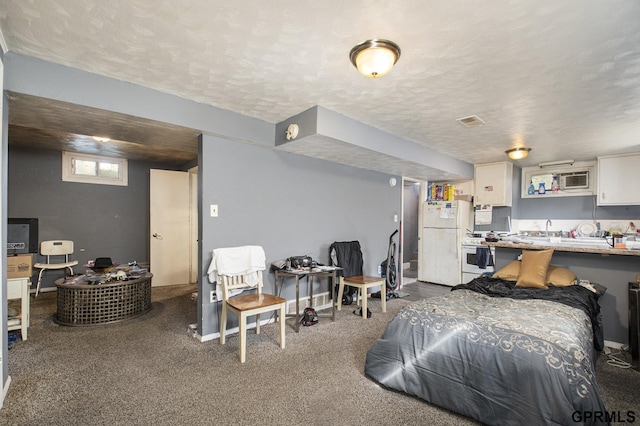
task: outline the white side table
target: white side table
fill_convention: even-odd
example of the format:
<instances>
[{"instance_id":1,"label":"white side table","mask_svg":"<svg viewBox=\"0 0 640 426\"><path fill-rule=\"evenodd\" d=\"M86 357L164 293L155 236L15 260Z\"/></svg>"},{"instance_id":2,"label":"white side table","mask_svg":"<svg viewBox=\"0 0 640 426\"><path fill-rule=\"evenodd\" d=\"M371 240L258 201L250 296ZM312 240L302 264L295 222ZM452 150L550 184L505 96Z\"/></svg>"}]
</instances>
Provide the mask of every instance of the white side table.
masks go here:
<instances>
[{"instance_id":1,"label":"white side table","mask_svg":"<svg viewBox=\"0 0 640 426\"><path fill-rule=\"evenodd\" d=\"M9 331L14 330L21 330L21 339L27 341L27 330L29 326L30 318L30 301L29 288L31 284L30 278L16 278L12 279L7 279L7 300L16 299L21 299L21 310L19 322L15 324L9 324L7 328Z\"/></svg>"}]
</instances>

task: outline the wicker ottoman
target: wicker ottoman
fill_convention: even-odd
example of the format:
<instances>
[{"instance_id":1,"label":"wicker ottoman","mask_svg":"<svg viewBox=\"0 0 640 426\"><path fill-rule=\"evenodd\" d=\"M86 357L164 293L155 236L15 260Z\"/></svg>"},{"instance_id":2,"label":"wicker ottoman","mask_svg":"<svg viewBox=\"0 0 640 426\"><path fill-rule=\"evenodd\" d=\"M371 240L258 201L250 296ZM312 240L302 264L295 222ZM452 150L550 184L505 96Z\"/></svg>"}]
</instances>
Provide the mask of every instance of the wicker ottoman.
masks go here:
<instances>
[{"instance_id":1,"label":"wicker ottoman","mask_svg":"<svg viewBox=\"0 0 640 426\"><path fill-rule=\"evenodd\" d=\"M152 274L149 273L139 279L123 281L118 281L102 284L86 284L80 285L64 284L64 278L60 279L55 282L57 289L57 311L55 322L62 325L73 326L80 326L111 323L135 317L148 312L151 308L151 286Z\"/></svg>"}]
</instances>

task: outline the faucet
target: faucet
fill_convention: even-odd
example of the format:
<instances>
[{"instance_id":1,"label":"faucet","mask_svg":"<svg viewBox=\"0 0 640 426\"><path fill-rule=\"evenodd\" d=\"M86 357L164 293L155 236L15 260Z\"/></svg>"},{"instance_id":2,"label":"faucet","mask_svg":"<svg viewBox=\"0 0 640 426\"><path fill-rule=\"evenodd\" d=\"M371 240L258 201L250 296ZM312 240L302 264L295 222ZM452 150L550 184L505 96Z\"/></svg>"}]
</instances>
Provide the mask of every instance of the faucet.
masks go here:
<instances>
[{"instance_id":1,"label":"faucet","mask_svg":"<svg viewBox=\"0 0 640 426\"><path fill-rule=\"evenodd\" d=\"M545 236L548 237L549 235L549 226L553 225L552 224L551 220L549 218L546 222L545 229Z\"/></svg>"}]
</instances>

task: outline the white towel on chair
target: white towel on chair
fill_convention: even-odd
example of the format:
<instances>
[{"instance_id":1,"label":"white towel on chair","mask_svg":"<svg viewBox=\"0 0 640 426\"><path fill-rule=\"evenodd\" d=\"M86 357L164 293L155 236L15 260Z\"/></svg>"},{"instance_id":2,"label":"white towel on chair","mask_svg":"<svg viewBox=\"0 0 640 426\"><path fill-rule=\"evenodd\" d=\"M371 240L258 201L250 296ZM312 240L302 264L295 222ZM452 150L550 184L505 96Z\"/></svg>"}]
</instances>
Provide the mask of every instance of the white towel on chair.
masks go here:
<instances>
[{"instance_id":1,"label":"white towel on chair","mask_svg":"<svg viewBox=\"0 0 640 426\"><path fill-rule=\"evenodd\" d=\"M231 276L238 275L247 275L247 284L254 286L258 284L258 271L265 270L266 258L263 248L260 246L247 245L247 246L213 249L212 260L207 272L209 281L216 284L216 295L221 293L220 284L216 282L218 275L227 275ZM235 290L230 293L231 296L238 294L243 290Z\"/></svg>"}]
</instances>

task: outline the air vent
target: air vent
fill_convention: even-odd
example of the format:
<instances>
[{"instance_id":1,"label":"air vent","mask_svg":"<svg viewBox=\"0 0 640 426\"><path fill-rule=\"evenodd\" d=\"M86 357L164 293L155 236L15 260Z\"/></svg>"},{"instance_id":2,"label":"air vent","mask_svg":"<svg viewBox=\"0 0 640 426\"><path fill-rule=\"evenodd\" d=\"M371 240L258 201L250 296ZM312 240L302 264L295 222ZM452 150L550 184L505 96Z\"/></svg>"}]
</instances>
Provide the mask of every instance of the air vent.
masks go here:
<instances>
[{"instance_id":1,"label":"air vent","mask_svg":"<svg viewBox=\"0 0 640 426\"><path fill-rule=\"evenodd\" d=\"M457 121L463 124L464 126L469 127L475 127L482 126L485 122L478 117L479 116L473 115L456 119L456 121Z\"/></svg>"}]
</instances>

